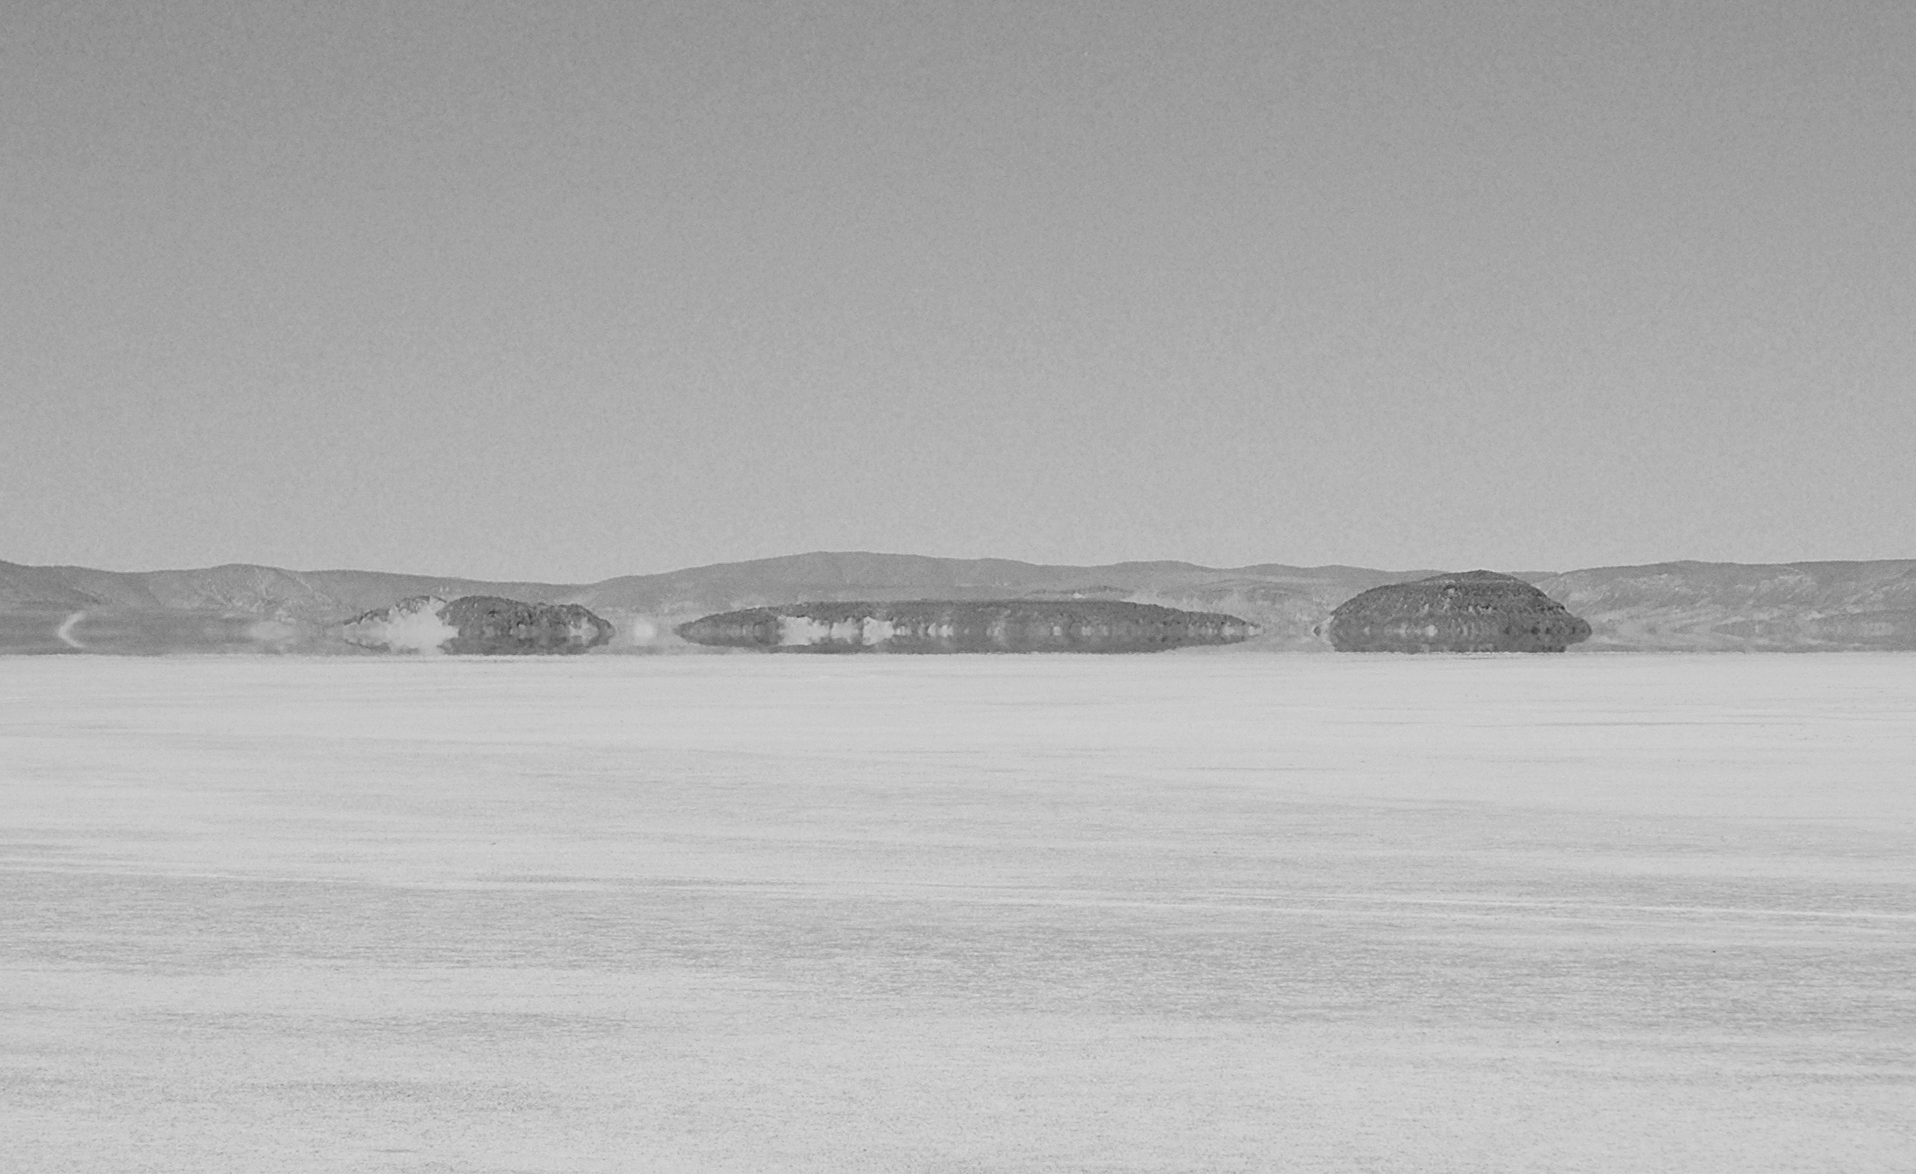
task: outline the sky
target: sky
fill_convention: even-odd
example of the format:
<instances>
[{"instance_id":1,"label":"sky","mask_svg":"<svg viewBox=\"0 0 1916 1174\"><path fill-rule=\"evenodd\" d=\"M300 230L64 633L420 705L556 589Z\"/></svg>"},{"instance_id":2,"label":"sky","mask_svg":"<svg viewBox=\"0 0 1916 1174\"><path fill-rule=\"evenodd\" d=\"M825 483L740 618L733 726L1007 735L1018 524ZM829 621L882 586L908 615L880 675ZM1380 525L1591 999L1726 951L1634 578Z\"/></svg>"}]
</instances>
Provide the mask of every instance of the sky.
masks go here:
<instances>
[{"instance_id":1,"label":"sky","mask_svg":"<svg viewBox=\"0 0 1916 1174\"><path fill-rule=\"evenodd\" d=\"M1087 564L1137 559L1542 571L1666 560L1916 559L1916 4L1687 0L1666 3L896 2L246 3L11 0L0 22L0 560L136 570L239 562L572 582L813 550L862 550Z\"/></svg>"}]
</instances>

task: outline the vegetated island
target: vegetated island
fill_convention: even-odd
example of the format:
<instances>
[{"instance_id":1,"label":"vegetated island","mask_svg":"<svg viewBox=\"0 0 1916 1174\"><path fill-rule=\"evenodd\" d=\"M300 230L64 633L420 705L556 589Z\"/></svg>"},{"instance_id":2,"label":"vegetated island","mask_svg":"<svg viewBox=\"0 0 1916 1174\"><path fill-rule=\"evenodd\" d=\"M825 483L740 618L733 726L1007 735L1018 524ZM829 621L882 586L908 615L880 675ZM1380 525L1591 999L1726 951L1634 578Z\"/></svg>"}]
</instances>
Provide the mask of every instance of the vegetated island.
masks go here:
<instances>
[{"instance_id":1,"label":"vegetated island","mask_svg":"<svg viewBox=\"0 0 1916 1174\"><path fill-rule=\"evenodd\" d=\"M466 596L451 600L430 596L416 596L364 613L343 624L340 632L348 643L371 651L443 653L457 655L578 654L609 641L614 633L613 625L578 604L534 604L493 596Z\"/></svg>"},{"instance_id":2,"label":"vegetated island","mask_svg":"<svg viewBox=\"0 0 1916 1174\"><path fill-rule=\"evenodd\" d=\"M705 616L677 627L679 637L696 644L780 652L842 653L885 652L924 654L1034 652L1132 653L1164 651L1187 646L1238 643L1258 634L1258 626L1232 615L1184 611L1156 605L1089 599L1053 600L850 602L823 601L751 608Z\"/></svg>"},{"instance_id":3,"label":"vegetated island","mask_svg":"<svg viewBox=\"0 0 1916 1174\"><path fill-rule=\"evenodd\" d=\"M1592 627L1537 588L1512 576L1481 570L1377 587L1355 596L1335 608L1324 632L1336 650L1348 652L1564 652L1569 645L1589 638Z\"/></svg>"}]
</instances>

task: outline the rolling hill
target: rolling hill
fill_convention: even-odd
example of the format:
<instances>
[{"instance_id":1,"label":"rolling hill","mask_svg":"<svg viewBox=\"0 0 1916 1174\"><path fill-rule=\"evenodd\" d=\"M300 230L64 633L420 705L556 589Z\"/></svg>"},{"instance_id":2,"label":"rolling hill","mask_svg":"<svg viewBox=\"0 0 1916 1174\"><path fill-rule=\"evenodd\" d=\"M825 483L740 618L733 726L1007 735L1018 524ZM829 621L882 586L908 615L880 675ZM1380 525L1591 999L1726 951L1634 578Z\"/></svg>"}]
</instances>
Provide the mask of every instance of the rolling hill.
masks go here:
<instances>
[{"instance_id":1,"label":"rolling hill","mask_svg":"<svg viewBox=\"0 0 1916 1174\"><path fill-rule=\"evenodd\" d=\"M1243 647L1277 651L1327 650L1320 629L1336 605L1369 588L1427 577L1437 569L1393 571L1341 566L1307 568L1273 564L1217 569L1179 562L1132 562L1093 567L1052 566L997 559L951 559L909 555L819 552L574 584L508 582L350 570L299 571L248 565L138 573L0 562L0 653L227 651L351 651L336 633L341 621L412 595L488 595L539 603L580 603L616 625L615 652L672 648L672 625L715 612L805 601L1049 599L1120 600L1235 615L1258 623L1265 634ZM1689 562L1517 574L1590 623L1594 634L1581 650L1803 651L1916 648L1916 560L1761 565Z\"/></svg>"}]
</instances>

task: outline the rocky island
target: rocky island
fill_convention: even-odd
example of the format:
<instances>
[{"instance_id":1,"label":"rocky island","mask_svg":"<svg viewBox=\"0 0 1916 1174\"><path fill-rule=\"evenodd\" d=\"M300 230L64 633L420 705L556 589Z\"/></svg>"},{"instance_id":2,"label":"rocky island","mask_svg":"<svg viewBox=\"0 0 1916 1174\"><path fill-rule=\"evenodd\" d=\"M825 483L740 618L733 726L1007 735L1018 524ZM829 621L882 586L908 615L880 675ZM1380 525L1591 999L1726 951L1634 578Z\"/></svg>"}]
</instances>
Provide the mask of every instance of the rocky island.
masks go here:
<instances>
[{"instance_id":1,"label":"rocky island","mask_svg":"<svg viewBox=\"0 0 1916 1174\"><path fill-rule=\"evenodd\" d=\"M678 627L680 637L697 644L776 651L837 653L868 652L926 653L1055 652L1120 653L1163 651L1186 646L1237 643L1257 634L1257 626L1233 616L1106 600L927 601L891 602L816 602L752 608L706 616Z\"/></svg>"},{"instance_id":2,"label":"rocky island","mask_svg":"<svg viewBox=\"0 0 1916 1174\"><path fill-rule=\"evenodd\" d=\"M1591 635L1590 625L1537 588L1512 576L1480 570L1373 588L1348 600L1334 610L1324 632L1336 650L1358 652L1559 652Z\"/></svg>"},{"instance_id":3,"label":"rocky island","mask_svg":"<svg viewBox=\"0 0 1916 1174\"><path fill-rule=\"evenodd\" d=\"M379 651L435 652L458 655L576 654L610 641L614 626L578 604L536 604L492 596L466 596L451 600L430 596L415 596L362 614L342 625L341 633L347 642L362 648Z\"/></svg>"}]
</instances>

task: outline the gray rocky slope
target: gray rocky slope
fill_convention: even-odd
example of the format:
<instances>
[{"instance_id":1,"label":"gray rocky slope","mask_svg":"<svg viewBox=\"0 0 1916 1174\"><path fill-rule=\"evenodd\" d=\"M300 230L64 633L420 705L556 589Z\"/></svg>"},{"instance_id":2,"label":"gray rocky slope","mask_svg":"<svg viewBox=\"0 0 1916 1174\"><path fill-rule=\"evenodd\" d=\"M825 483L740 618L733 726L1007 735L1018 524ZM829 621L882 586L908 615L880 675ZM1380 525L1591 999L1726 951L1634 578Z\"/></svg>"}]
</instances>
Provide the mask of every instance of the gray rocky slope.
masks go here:
<instances>
[{"instance_id":1,"label":"gray rocky slope","mask_svg":"<svg viewBox=\"0 0 1916 1174\"><path fill-rule=\"evenodd\" d=\"M514 583L346 570L304 572L244 565L178 571L120 572L0 563L0 652L251 650L323 651L348 649L337 630L345 620L410 596L500 596L532 603L581 604L614 624L613 650L673 645L673 626L712 613L802 601L1000 600L1121 600L1239 616L1258 624L1264 633L1248 645L1273 650L1328 650L1322 629L1336 606L1369 588L1428 577L1435 569L1393 571L1337 566L1306 568L1272 564L1220 569L1178 562L1138 562L1086 567L864 553L815 553L604 580L593 584ZM1916 560L1759 565L1686 562L1518 575L1591 624L1594 633L1578 650L1775 650L1916 649Z\"/></svg>"}]
</instances>

